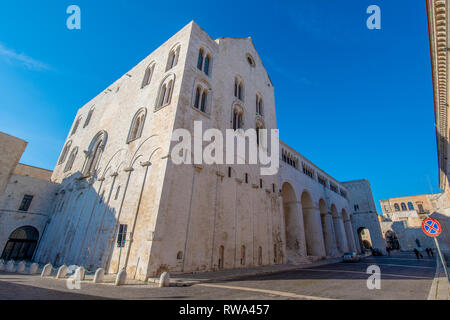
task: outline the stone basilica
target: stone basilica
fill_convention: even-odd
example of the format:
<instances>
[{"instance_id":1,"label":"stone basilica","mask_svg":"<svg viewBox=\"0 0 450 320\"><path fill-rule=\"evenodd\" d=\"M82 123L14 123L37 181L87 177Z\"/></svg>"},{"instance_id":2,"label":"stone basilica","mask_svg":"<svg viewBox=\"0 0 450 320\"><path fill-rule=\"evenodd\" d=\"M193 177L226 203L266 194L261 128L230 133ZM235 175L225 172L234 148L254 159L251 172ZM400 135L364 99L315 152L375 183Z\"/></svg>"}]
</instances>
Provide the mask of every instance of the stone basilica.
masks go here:
<instances>
[{"instance_id":1,"label":"stone basilica","mask_svg":"<svg viewBox=\"0 0 450 320\"><path fill-rule=\"evenodd\" d=\"M238 268L287 263L306 263L327 257L337 257L348 251L361 251L364 247L362 235L370 233L371 246L385 249L368 180L339 182L282 141L279 145L280 167L276 175L260 175L260 164L174 164L171 160L172 132L180 127L193 132L194 121L201 121L203 128L232 129L277 129L274 87L250 38L221 38L214 40L192 21L119 79L79 109L53 172L17 163L26 145L21 140L4 134L0 136L2 148L0 163L6 174L0 175L0 244L3 259L25 259L54 265L71 264L81 265L91 271L101 267L111 274L125 269L129 278L145 280L164 271L187 272Z\"/></svg>"}]
</instances>

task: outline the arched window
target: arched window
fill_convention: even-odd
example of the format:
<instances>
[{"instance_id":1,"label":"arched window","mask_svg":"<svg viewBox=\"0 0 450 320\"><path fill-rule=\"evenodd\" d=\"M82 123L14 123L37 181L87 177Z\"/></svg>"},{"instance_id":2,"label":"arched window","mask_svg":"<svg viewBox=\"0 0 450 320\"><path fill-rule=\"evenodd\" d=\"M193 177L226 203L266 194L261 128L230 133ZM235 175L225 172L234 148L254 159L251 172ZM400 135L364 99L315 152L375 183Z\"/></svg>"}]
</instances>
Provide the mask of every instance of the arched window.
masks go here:
<instances>
[{"instance_id":1,"label":"arched window","mask_svg":"<svg viewBox=\"0 0 450 320\"><path fill-rule=\"evenodd\" d=\"M265 126L263 120L260 118L259 117L256 121L256 125L255 130L256 128L256 133L257 145L260 145L261 137L261 132L260 130L265 128Z\"/></svg>"},{"instance_id":2,"label":"arched window","mask_svg":"<svg viewBox=\"0 0 450 320\"><path fill-rule=\"evenodd\" d=\"M199 109L200 104L200 100L202 93L202 88L199 86L197 86L195 93L194 107L198 109Z\"/></svg>"},{"instance_id":3,"label":"arched window","mask_svg":"<svg viewBox=\"0 0 450 320\"><path fill-rule=\"evenodd\" d=\"M203 48L200 48L198 58L197 67L200 71L201 69L202 71L203 67L204 52Z\"/></svg>"},{"instance_id":4,"label":"arched window","mask_svg":"<svg viewBox=\"0 0 450 320\"><path fill-rule=\"evenodd\" d=\"M132 121L127 139L127 143L128 143L141 137L145 120L146 116L146 108L142 108L137 111L132 120Z\"/></svg>"},{"instance_id":5,"label":"arched window","mask_svg":"<svg viewBox=\"0 0 450 320\"><path fill-rule=\"evenodd\" d=\"M410 210L414 210L414 207L412 202L408 202L408 209Z\"/></svg>"},{"instance_id":6,"label":"arched window","mask_svg":"<svg viewBox=\"0 0 450 320\"><path fill-rule=\"evenodd\" d=\"M69 140L64 147L58 162L58 164L61 164L65 161L71 146L72 142L73 141Z\"/></svg>"},{"instance_id":7,"label":"arched window","mask_svg":"<svg viewBox=\"0 0 450 320\"><path fill-rule=\"evenodd\" d=\"M255 62L253 58L250 54L247 53L246 55L247 59L248 64L249 63L251 67L255 67Z\"/></svg>"},{"instance_id":8,"label":"arched window","mask_svg":"<svg viewBox=\"0 0 450 320\"><path fill-rule=\"evenodd\" d=\"M172 74L164 79L160 86L159 94L158 94L156 107L159 108L163 107L169 104L170 104L173 90L174 82L174 75Z\"/></svg>"},{"instance_id":9,"label":"arched window","mask_svg":"<svg viewBox=\"0 0 450 320\"><path fill-rule=\"evenodd\" d=\"M15 230L11 233L5 246L2 253L1 258L5 260L23 260L28 261L32 259L39 237L39 233L37 229L31 226L24 226Z\"/></svg>"},{"instance_id":10,"label":"arched window","mask_svg":"<svg viewBox=\"0 0 450 320\"><path fill-rule=\"evenodd\" d=\"M419 213L424 213L424 209L422 204L416 204L418 205Z\"/></svg>"},{"instance_id":11,"label":"arched window","mask_svg":"<svg viewBox=\"0 0 450 320\"><path fill-rule=\"evenodd\" d=\"M71 135L75 134L80 123L81 119L81 117L78 117L76 121L72 130Z\"/></svg>"},{"instance_id":12,"label":"arched window","mask_svg":"<svg viewBox=\"0 0 450 320\"><path fill-rule=\"evenodd\" d=\"M261 96L257 94L256 97L256 114L262 116L263 116L263 100Z\"/></svg>"},{"instance_id":13,"label":"arched window","mask_svg":"<svg viewBox=\"0 0 450 320\"><path fill-rule=\"evenodd\" d=\"M207 52L209 51L202 48L200 48L199 51L197 63L197 69L204 72L207 75L209 75L211 71L211 54Z\"/></svg>"},{"instance_id":14,"label":"arched window","mask_svg":"<svg viewBox=\"0 0 450 320\"><path fill-rule=\"evenodd\" d=\"M400 211L400 208L397 202L396 204L395 202L394 207L395 211Z\"/></svg>"},{"instance_id":15,"label":"arched window","mask_svg":"<svg viewBox=\"0 0 450 320\"><path fill-rule=\"evenodd\" d=\"M242 79L241 79L238 77L235 78L235 82L234 93L235 97L242 101L244 101L244 85Z\"/></svg>"},{"instance_id":16,"label":"arched window","mask_svg":"<svg viewBox=\"0 0 450 320\"><path fill-rule=\"evenodd\" d=\"M407 209L406 205L404 204L406 203L401 203L401 207L402 211L406 211Z\"/></svg>"},{"instance_id":17,"label":"arched window","mask_svg":"<svg viewBox=\"0 0 450 320\"><path fill-rule=\"evenodd\" d=\"M156 64L152 63L146 69L142 83L141 88L143 88L150 84L151 80L155 65Z\"/></svg>"},{"instance_id":18,"label":"arched window","mask_svg":"<svg viewBox=\"0 0 450 320\"><path fill-rule=\"evenodd\" d=\"M88 125L90 122L92 115L94 111L94 108L91 108L90 111L89 111L84 124L83 127L83 128L87 126L88 126Z\"/></svg>"},{"instance_id":19,"label":"arched window","mask_svg":"<svg viewBox=\"0 0 450 320\"><path fill-rule=\"evenodd\" d=\"M64 172L66 172L72 169L73 164L76 158L78 151L78 147L74 147L71 152L67 162L66 163L64 170Z\"/></svg>"},{"instance_id":20,"label":"arched window","mask_svg":"<svg viewBox=\"0 0 450 320\"><path fill-rule=\"evenodd\" d=\"M107 134L105 131L100 131L92 140L90 144L89 148L87 152L87 158L83 172L84 175L87 176L93 175L95 171L100 158L106 144Z\"/></svg>"},{"instance_id":21,"label":"arched window","mask_svg":"<svg viewBox=\"0 0 450 320\"><path fill-rule=\"evenodd\" d=\"M209 104L208 97L208 88L200 84L196 86L194 101L194 108L201 110L201 111L206 113L208 110L208 102Z\"/></svg>"},{"instance_id":22,"label":"arched window","mask_svg":"<svg viewBox=\"0 0 450 320\"><path fill-rule=\"evenodd\" d=\"M211 57L208 53L205 58L204 67L204 73L207 75L209 75L210 71L210 65Z\"/></svg>"},{"instance_id":23,"label":"arched window","mask_svg":"<svg viewBox=\"0 0 450 320\"><path fill-rule=\"evenodd\" d=\"M235 105L233 109L232 128L235 130L239 129L243 129L243 110L240 106L236 105Z\"/></svg>"},{"instance_id":24,"label":"arched window","mask_svg":"<svg viewBox=\"0 0 450 320\"><path fill-rule=\"evenodd\" d=\"M171 69L176 66L179 58L180 49L180 45L179 45L175 47L169 52L169 55L166 70L167 71Z\"/></svg>"}]
</instances>

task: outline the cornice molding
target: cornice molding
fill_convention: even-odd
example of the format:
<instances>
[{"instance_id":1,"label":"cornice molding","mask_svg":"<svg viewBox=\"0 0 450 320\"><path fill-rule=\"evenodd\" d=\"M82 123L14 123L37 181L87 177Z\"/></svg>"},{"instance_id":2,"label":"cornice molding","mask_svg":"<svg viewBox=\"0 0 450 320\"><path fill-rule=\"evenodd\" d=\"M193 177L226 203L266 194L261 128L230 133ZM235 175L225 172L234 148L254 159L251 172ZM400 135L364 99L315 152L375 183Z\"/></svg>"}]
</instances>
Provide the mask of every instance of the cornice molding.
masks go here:
<instances>
[{"instance_id":1,"label":"cornice molding","mask_svg":"<svg viewBox=\"0 0 450 320\"><path fill-rule=\"evenodd\" d=\"M427 10L431 59L434 100L435 122L437 139L439 170L439 187L445 191L447 179L447 152L449 139L448 126L448 72L449 36L448 32L449 18L449 7L448 0L427 0Z\"/></svg>"}]
</instances>

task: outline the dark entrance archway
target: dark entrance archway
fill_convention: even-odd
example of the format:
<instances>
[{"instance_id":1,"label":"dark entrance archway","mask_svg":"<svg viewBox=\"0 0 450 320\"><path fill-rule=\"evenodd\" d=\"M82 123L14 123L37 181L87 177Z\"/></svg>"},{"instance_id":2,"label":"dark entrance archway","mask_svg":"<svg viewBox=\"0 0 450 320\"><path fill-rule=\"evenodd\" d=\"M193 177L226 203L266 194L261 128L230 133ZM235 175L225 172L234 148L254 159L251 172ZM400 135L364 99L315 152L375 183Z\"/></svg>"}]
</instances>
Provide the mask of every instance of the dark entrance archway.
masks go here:
<instances>
[{"instance_id":1,"label":"dark entrance archway","mask_svg":"<svg viewBox=\"0 0 450 320\"><path fill-rule=\"evenodd\" d=\"M400 248L399 240L398 240L397 236L394 231L390 230L389 230L385 232L385 237L388 247L395 250L399 250Z\"/></svg>"},{"instance_id":2,"label":"dark entrance archway","mask_svg":"<svg viewBox=\"0 0 450 320\"><path fill-rule=\"evenodd\" d=\"M373 247L372 244L372 240L371 238L369 229L368 229L364 227L360 227L357 231L361 250L362 252L367 251L368 251Z\"/></svg>"},{"instance_id":3,"label":"dark entrance archway","mask_svg":"<svg viewBox=\"0 0 450 320\"><path fill-rule=\"evenodd\" d=\"M2 254L1 258L5 260L31 260L35 251L39 237L39 233L37 229L31 226L23 226L13 231L9 237Z\"/></svg>"}]
</instances>

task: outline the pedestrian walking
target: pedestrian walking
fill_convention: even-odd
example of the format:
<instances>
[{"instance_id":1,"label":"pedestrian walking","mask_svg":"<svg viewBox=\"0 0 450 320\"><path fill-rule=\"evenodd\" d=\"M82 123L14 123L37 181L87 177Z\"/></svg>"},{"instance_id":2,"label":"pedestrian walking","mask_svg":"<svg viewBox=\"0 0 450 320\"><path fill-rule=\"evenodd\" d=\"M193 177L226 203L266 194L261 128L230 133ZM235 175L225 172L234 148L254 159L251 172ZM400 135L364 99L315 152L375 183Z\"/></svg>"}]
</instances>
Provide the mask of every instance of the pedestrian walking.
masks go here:
<instances>
[{"instance_id":1,"label":"pedestrian walking","mask_svg":"<svg viewBox=\"0 0 450 320\"><path fill-rule=\"evenodd\" d=\"M414 252L418 261L420 259L419 257L420 253L417 249L418 248L414 248Z\"/></svg>"},{"instance_id":2,"label":"pedestrian walking","mask_svg":"<svg viewBox=\"0 0 450 320\"><path fill-rule=\"evenodd\" d=\"M428 257L431 257L430 250L429 252L430 248L427 248L425 249Z\"/></svg>"},{"instance_id":3,"label":"pedestrian walking","mask_svg":"<svg viewBox=\"0 0 450 320\"><path fill-rule=\"evenodd\" d=\"M434 257L433 248L429 248L429 252L430 252L432 257Z\"/></svg>"}]
</instances>

